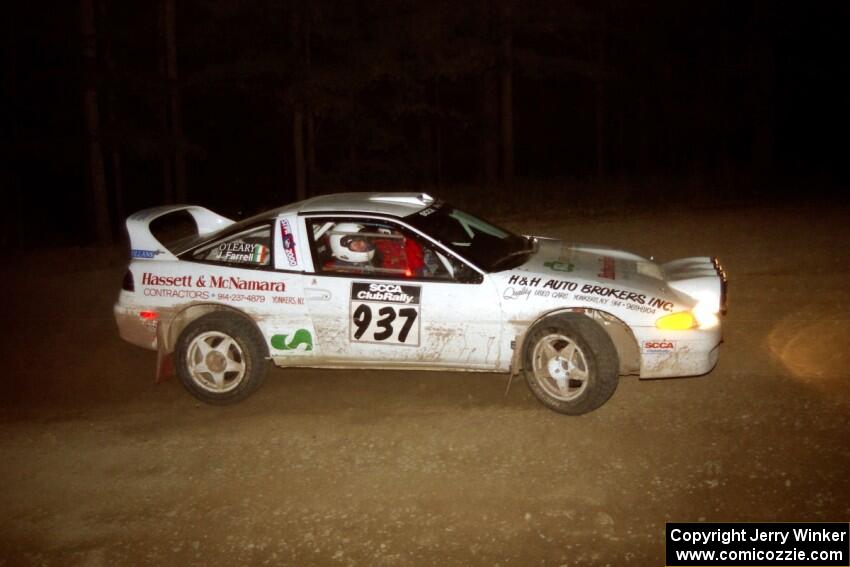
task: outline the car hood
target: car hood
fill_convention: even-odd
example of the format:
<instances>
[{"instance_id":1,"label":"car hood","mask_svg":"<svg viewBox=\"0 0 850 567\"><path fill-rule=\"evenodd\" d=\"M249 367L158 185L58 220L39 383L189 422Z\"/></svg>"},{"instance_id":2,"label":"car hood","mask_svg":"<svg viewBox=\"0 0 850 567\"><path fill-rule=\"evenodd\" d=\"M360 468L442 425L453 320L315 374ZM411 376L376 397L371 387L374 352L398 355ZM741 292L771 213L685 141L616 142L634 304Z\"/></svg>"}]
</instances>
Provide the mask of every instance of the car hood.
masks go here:
<instances>
[{"instance_id":1,"label":"car hood","mask_svg":"<svg viewBox=\"0 0 850 567\"><path fill-rule=\"evenodd\" d=\"M544 274L571 275L576 278L603 283L617 282L632 287L636 287L648 290L657 288L664 279L664 275L659 265L648 259L632 253L604 246L585 244L568 244L558 240L537 238L537 251L515 270L533 272Z\"/></svg>"}]
</instances>

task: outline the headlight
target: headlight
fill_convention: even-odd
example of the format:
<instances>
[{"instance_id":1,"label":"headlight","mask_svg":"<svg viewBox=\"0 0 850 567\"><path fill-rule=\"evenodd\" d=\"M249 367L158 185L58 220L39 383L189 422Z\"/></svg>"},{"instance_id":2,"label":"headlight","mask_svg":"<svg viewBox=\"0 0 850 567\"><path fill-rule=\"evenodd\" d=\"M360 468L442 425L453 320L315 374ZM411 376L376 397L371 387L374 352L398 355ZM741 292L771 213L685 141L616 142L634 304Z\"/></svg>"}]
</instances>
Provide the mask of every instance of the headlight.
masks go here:
<instances>
[{"instance_id":1,"label":"headlight","mask_svg":"<svg viewBox=\"0 0 850 567\"><path fill-rule=\"evenodd\" d=\"M656 320L656 327L665 330L687 330L695 328L706 329L712 328L719 324L715 302L705 302L701 301L690 311L685 311L668 314Z\"/></svg>"},{"instance_id":2,"label":"headlight","mask_svg":"<svg viewBox=\"0 0 850 567\"><path fill-rule=\"evenodd\" d=\"M668 314L656 320L656 327L660 329L669 330L687 330L697 327L699 323L693 313L689 311L685 311Z\"/></svg>"}]
</instances>

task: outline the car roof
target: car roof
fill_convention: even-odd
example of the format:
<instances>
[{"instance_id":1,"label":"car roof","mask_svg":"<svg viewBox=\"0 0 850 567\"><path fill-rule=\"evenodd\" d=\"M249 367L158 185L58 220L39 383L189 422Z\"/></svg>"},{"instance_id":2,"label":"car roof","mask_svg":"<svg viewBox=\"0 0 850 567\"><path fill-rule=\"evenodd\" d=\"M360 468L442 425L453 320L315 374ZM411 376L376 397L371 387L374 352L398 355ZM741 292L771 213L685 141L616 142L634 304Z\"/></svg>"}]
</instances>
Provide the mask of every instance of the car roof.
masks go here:
<instances>
[{"instance_id":1,"label":"car roof","mask_svg":"<svg viewBox=\"0 0 850 567\"><path fill-rule=\"evenodd\" d=\"M176 254L182 254L226 234L234 234L260 222L268 222L283 214L342 213L369 213L402 218L420 211L434 203L436 199L425 193L404 192L392 193L364 192L350 192L321 195L263 212L230 225L219 231L202 236L198 236L184 242Z\"/></svg>"},{"instance_id":2,"label":"car roof","mask_svg":"<svg viewBox=\"0 0 850 567\"><path fill-rule=\"evenodd\" d=\"M314 213L347 212L382 214L401 218L420 211L434 203L435 199L426 193L402 192L395 193L363 192L348 192L316 196L311 198L269 211L267 214L275 216L287 213L309 214Z\"/></svg>"}]
</instances>

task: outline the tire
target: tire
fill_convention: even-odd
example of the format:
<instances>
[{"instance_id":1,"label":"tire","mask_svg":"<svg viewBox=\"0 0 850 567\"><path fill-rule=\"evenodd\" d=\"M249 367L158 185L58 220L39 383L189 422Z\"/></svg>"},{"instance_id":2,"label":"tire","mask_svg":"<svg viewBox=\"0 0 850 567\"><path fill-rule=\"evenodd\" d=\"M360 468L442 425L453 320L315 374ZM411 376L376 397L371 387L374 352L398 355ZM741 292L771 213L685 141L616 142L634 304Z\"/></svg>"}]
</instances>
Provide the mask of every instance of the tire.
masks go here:
<instances>
[{"instance_id":1,"label":"tire","mask_svg":"<svg viewBox=\"0 0 850 567\"><path fill-rule=\"evenodd\" d=\"M252 322L239 316L223 312L214 312L198 318L187 326L180 335L176 344L175 367L182 384L193 396L207 403L221 405L232 404L243 400L255 391L264 381L267 371L263 338Z\"/></svg>"},{"instance_id":2,"label":"tire","mask_svg":"<svg viewBox=\"0 0 850 567\"><path fill-rule=\"evenodd\" d=\"M615 346L603 328L590 318L580 314L566 313L549 317L536 324L529 332L524 341L523 367L526 380L533 394L547 407L563 414L580 415L596 409L602 405L612 396L618 385L619 361Z\"/></svg>"}]
</instances>

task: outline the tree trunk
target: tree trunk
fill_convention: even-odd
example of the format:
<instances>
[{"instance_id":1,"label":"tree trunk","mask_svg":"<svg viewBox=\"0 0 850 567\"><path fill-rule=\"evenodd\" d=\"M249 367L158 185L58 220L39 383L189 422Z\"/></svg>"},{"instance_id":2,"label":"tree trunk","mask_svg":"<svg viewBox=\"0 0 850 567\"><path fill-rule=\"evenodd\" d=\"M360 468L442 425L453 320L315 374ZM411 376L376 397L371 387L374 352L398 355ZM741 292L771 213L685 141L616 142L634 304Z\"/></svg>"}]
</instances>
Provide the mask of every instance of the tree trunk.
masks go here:
<instances>
[{"instance_id":1,"label":"tree trunk","mask_svg":"<svg viewBox=\"0 0 850 567\"><path fill-rule=\"evenodd\" d=\"M359 152L357 142L357 134L359 131L358 127L352 121L349 125L348 154L348 159L350 172L349 177L354 184L359 187L362 181L362 177L359 165Z\"/></svg>"},{"instance_id":2,"label":"tree trunk","mask_svg":"<svg viewBox=\"0 0 850 567\"><path fill-rule=\"evenodd\" d=\"M766 181L772 171L774 147L774 121L773 96L775 85L775 54L770 35L770 17L771 5L763 0L755 0L755 28L754 33L755 41L754 52L755 78L754 117L753 156L754 173L761 182Z\"/></svg>"},{"instance_id":3,"label":"tree trunk","mask_svg":"<svg viewBox=\"0 0 850 567\"><path fill-rule=\"evenodd\" d=\"M603 84L597 81L596 88L595 125L595 143L596 165L596 174L597 178L602 179L606 173L604 152L605 146L605 106L604 102L605 92Z\"/></svg>"},{"instance_id":4,"label":"tree trunk","mask_svg":"<svg viewBox=\"0 0 850 567\"><path fill-rule=\"evenodd\" d=\"M438 71L434 77L433 119L430 121L429 128L432 147L428 149L433 162L433 169L429 174L433 175L432 182L437 192L441 192L443 172L443 117L441 99L441 77ZM442 2L437 2L438 15L437 20L437 37L439 45L443 45L446 41L445 34L445 7Z\"/></svg>"},{"instance_id":5,"label":"tree trunk","mask_svg":"<svg viewBox=\"0 0 850 567\"><path fill-rule=\"evenodd\" d=\"M713 94L708 91L714 86L709 84L710 80L708 76L710 64L708 49L704 47L697 50L696 80L697 88L694 97L694 105L695 115L690 122L688 130L691 132L690 157L691 192L702 193L709 177L710 165L710 151L712 127L711 122L709 97Z\"/></svg>"},{"instance_id":6,"label":"tree trunk","mask_svg":"<svg viewBox=\"0 0 850 567\"><path fill-rule=\"evenodd\" d=\"M501 139L502 161L502 178L505 185L511 185L514 174L513 104L513 89L512 72L513 50L510 0L502 0L502 63L500 75L501 99Z\"/></svg>"},{"instance_id":7,"label":"tree trunk","mask_svg":"<svg viewBox=\"0 0 850 567\"><path fill-rule=\"evenodd\" d=\"M641 182L650 175L649 166L650 156L649 131L652 126L649 117L649 108L647 94L641 90L637 96L637 108L636 121L638 134L637 137L638 145L636 155L637 153L636 173Z\"/></svg>"},{"instance_id":8,"label":"tree trunk","mask_svg":"<svg viewBox=\"0 0 850 567\"><path fill-rule=\"evenodd\" d=\"M499 112L498 83L494 72L487 71L482 84L484 92L482 94L484 100L483 109L482 148L484 181L486 186L493 187L498 184L499 172L499 137L498 130Z\"/></svg>"},{"instance_id":9,"label":"tree trunk","mask_svg":"<svg viewBox=\"0 0 850 567\"><path fill-rule=\"evenodd\" d=\"M602 14L600 30L598 34L597 55L597 59L599 71L595 86L596 98L595 110L596 174L598 179L604 178L606 174L605 151L605 136L606 102L605 80L604 76L606 69L605 37L606 33L605 17Z\"/></svg>"},{"instance_id":10,"label":"tree trunk","mask_svg":"<svg viewBox=\"0 0 850 567\"><path fill-rule=\"evenodd\" d=\"M93 0L81 0L81 29L83 44L83 55L85 74L83 97L84 111L89 150L90 185L93 207L95 233L98 241L102 243L111 243L112 239L102 150L99 137L99 124L96 79L96 68L97 62L95 16Z\"/></svg>"},{"instance_id":11,"label":"tree trunk","mask_svg":"<svg viewBox=\"0 0 850 567\"><path fill-rule=\"evenodd\" d=\"M622 101L619 96L616 103L617 129L616 154L618 183L622 187L626 186L627 174L627 165L625 159L626 152L625 151L625 113ZM621 95L619 91L618 95Z\"/></svg>"},{"instance_id":12,"label":"tree trunk","mask_svg":"<svg viewBox=\"0 0 850 567\"><path fill-rule=\"evenodd\" d=\"M117 219L123 221L127 216L124 203L123 188L123 172L121 155L117 148L113 148L111 157L112 159L113 181L114 199L115 215Z\"/></svg>"},{"instance_id":13,"label":"tree trunk","mask_svg":"<svg viewBox=\"0 0 850 567\"><path fill-rule=\"evenodd\" d=\"M435 138L435 162L436 166L435 177L435 184L438 192L442 185L442 117L440 97L440 85L438 77L435 83L435 107L436 111Z\"/></svg>"},{"instance_id":14,"label":"tree trunk","mask_svg":"<svg viewBox=\"0 0 850 567\"><path fill-rule=\"evenodd\" d=\"M171 147L170 142L170 108L168 96L160 91L159 105L160 133L161 139L166 140L163 145L169 144L167 148L160 148L162 183L162 198L164 203L171 204L175 202ZM161 0L158 5L158 30L160 35L157 53L157 65L160 78L167 88L168 77L167 50L167 32L165 0Z\"/></svg>"},{"instance_id":15,"label":"tree trunk","mask_svg":"<svg viewBox=\"0 0 850 567\"><path fill-rule=\"evenodd\" d=\"M123 179L122 158L118 141L115 133L118 129L115 111L117 100L114 87L115 63L112 54L112 47L110 35L106 34L102 43L102 50L110 81L109 87L105 90L107 94L106 107L106 115L107 127L112 134L108 149L111 164L113 205L114 217L123 221L126 216L123 194ZM99 0L98 6L102 21L108 21L107 0Z\"/></svg>"},{"instance_id":16,"label":"tree trunk","mask_svg":"<svg viewBox=\"0 0 850 567\"><path fill-rule=\"evenodd\" d=\"M310 194L312 185L316 179L316 155L315 151L316 141L316 134L313 107L308 96L304 104L304 108L306 121L305 126L306 148L306 165L307 173L305 185L305 195ZM309 82L311 77L312 71L311 34L312 22L309 4L305 8L305 16L302 28L303 34L303 48L305 67L305 80Z\"/></svg>"},{"instance_id":17,"label":"tree trunk","mask_svg":"<svg viewBox=\"0 0 850 567\"><path fill-rule=\"evenodd\" d=\"M176 202L185 203L187 198L185 152L185 144L183 139L180 91L178 81L176 31L175 0L164 0L165 61L168 90L170 122L170 132L174 149L175 192Z\"/></svg>"},{"instance_id":18,"label":"tree trunk","mask_svg":"<svg viewBox=\"0 0 850 567\"><path fill-rule=\"evenodd\" d=\"M728 103L730 99L730 80L729 31L723 27L720 31L720 47L719 52L720 62L719 66L718 95L714 100L715 111L719 116L719 127L718 172L719 178L725 198L732 195L733 177L730 149L730 134L731 128L728 109L732 106Z\"/></svg>"},{"instance_id":19,"label":"tree trunk","mask_svg":"<svg viewBox=\"0 0 850 567\"><path fill-rule=\"evenodd\" d=\"M656 142L650 146L649 161L652 165L655 173L662 171L670 173L681 173L682 144L678 143L674 119L669 112L656 112L655 118L663 122L663 137L661 143ZM665 52L662 67L663 77L660 83L668 88L675 84L672 58L670 52ZM674 107L679 104L671 92L667 92L664 104ZM651 128L658 128L658 125L652 125Z\"/></svg>"},{"instance_id":20,"label":"tree trunk","mask_svg":"<svg viewBox=\"0 0 850 567\"><path fill-rule=\"evenodd\" d=\"M163 199L165 203L172 204L175 202L173 181L172 172L172 161L168 155L163 155L162 160Z\"/></svg>"},{"instance_id":21,"label":"tree trunk","mask_svg":"<svg viewBox=\"0 0 850 567\"><path fill-rule=\"evenodd\" d=\"M316 131L315 118L311 107L307 109L306 117L307 169L307 182L308 194L316 182L318 174L318 168L316 154Z\"/></svg>"},{"instance_id":22,"label":"tree trunk","mask_svg":"<svg viewBox=\"0 0 850 567\"><path fill-rule=\"evenodd\" d=\"M296 103L293 119L293 137L294 159L296 190L296 200L302 200L306 198L306 174L304 144L303 110L302 105Z\"/></svg>"},{"instance_id":23,"label":"tree trunk","mask_svg":"<svg viewBox=\"0 0 850 567\"><path fill-rule=\"evenodd\" d=\"M24 240L23 230L24 222L23 192L21 183L20 168L15 165L20 163L20 152L18 140L18 114L15 105L17 98L17 55L16 51L15 30L10 28L5 54L6 58L6 76L4 93L8 102L5 108L8 118L8 127L6 143L9 153L3 163L3 178L1 182L12 189L13 197L9 206L4 207L3 215L2 240L0 244L4 247L21 246Z\"/></svg>"},{"instance_id":24,"label":"tree trunk","mask_svg":"<svg viewBox=\"0 0 850 567\"><path fill-rule=\"evenodd\" d=\"M307 191L306 186L306 169L304 139L304 103L300 89L293 89L293 143L295 178L296 200L302 200L306 198ZM306 53L304 40L305 26L302 21L302 10L304 6L301 2L297 2L292 6L291 21L291 51L293 55L293 60L306 67Z\"/></svg>"},{"instance_id":25,"label":"tree trunk","mask_svg":"<svg viewBox=\"0 0 850 567\"><path fill-rule=\"evenodd\" d=\"M500 137L499 128L500 83L497 68L485 68L481 73L478 82L480 90L478 94L480 102L479 151L480 159L479 180L486 187L495 187L499 180ZM481 36L484 46L498 45L499 35L498 25L499 21L498 4L501 0L485 0L480 6L482 10L480 17L476 18L476 33ZM495 56L499 56L500 52L496 51Z\"/></svg>"},{"instance_id":26,"label":"tree trunk","mask_svg":"<svg viewBox=\"0 0 850 567\"><path fill-rule=\"evenodd\" d=\"M417 153L422 156L421 160L417 162L417 182L415 186L417 188L434 183L435 158L434 129L432 123L425 117L421 117L418 123L419 131L419 143L422 150Z\"/></svg>"}]
</instances>

